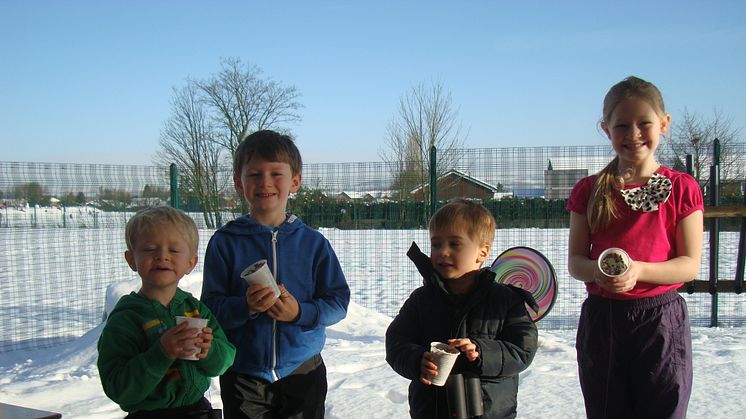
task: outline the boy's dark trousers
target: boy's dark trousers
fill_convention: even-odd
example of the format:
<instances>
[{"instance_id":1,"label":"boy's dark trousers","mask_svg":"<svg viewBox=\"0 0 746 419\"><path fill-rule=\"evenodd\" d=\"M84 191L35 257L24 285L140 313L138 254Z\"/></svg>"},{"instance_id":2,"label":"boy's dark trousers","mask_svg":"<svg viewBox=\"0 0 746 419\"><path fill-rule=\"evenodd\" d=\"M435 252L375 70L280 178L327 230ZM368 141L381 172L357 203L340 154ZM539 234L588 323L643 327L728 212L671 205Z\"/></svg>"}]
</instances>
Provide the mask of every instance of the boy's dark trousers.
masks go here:
<instances>
[{"instance_id":1,"label":"boy's dark trousers","mask_svg":"<svg viewBox=\"0 0 746 419\"><path fill-rule=\"evenodd\" d=\"M221 409L212 409L210 402L204 397L197 402L191 405L177 408L160 409L152 410L142 410L128 414L124 419L218 419L222 418Z\"/></svg>"},{"instance_id":2,"label":"boy's dark trousers","mask_svg":"<svg viewBox=\"0 0 746 419\"><path fill-rule=\"evenodd\" d=\"M312 419L323 418L325 413L325 402L327 390L326 368L320 355L316 355L303 364L291 374L273 383L257 378L229 371L220 377L221 397L223 404L224 418L229 419L249 418L254 419Z\"/></svg>"}]
</instances>

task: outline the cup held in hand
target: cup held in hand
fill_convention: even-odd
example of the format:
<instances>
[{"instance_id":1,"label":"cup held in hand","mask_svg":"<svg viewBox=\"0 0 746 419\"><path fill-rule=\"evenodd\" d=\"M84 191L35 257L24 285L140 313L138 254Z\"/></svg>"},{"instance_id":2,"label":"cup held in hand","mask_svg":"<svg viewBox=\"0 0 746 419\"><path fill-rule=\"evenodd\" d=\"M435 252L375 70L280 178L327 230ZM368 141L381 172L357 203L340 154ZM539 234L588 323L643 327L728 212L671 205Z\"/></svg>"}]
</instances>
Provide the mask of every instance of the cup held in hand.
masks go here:
<instances>
[{"instance_id":1,"label":"cup held in hand","mask_svg":"<svg viewBox=\"0 0 746 419\"><path fill-rule=\"evenodd\" d=\"M188 323L187 329L198 329L192 337L196 337L198 333L202 332L203 328L207 327L208 323L208 319L204 318L191 317L181 316L175 316L176 324L178 325L184 322ZM201 352L201 348L194 345L189 345L184 349L194 349L195 351L192 355L180 358L180 359L191 360L198 360L197 354Z\"/></svg>"},{"instance_id":2,"label":"cup held in hand","mask_svg":"<svg viewBox=\"0 0 746 419\"><path fill-rule=\"evenodd\" d=\"M274 293L274 298L275 300L280 297L280 291L274 278L269 268L266 260L262 259L251 265L242 272L240 276L250 284L257 284L271 288Z\"/></svg>"},{"instance_id":3,"label":"cup held in hand","mask_svg":"<svg viewBox=\"0 0 746 419\"><path fill-rule=\"evenodd\" d=\"M622 248L610 248L601 253L597 261L599 269L606 275L612 277L616 277L624 275L628 270L631 264L631 259L627 253Z\"/></svg>"},{"instance_id":4,"label":"cup held in hand","mask_svg":"<svg viewBox=\"0 0 746 419\"><path fill-rule=\"evenodd\" d=\"M430 378L431 383L437 386L441 386L445 385L447 379L460 353L457 349L450 349L446 343L438 342L431 342L431 348L430 352L433 354L434 362L437 366L438 375Z\"/></svg>"}]
</instances>

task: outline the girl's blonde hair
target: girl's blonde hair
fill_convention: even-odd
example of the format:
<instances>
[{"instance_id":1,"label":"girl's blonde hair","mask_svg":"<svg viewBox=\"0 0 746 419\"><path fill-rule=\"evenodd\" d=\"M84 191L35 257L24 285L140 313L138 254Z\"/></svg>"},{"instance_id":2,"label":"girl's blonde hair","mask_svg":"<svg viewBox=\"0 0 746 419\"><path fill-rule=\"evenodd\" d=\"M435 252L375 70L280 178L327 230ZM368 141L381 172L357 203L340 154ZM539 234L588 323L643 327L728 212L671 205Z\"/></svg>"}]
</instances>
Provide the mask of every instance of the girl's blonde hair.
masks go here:
<instances>
[{"instance_id":1,"label":"girl's blonde hair","mask_svg":"<svg viewBox=\"0 0 746 419\"><path fill-rule=\"evenodd\" d=\"M605 228L614 219L618 217L618 210L615 204L615 190L621 190L624 185L624 179L618 171L619 167L619 159L617 155L612 161L597 174L594 186L588 205L587 218L591 232L595 232ZM638 77L630 76L611 87L604 98L602 123L609 124L614 109L623 101L632 98L636 98L646 102L661 116L665 116L665 106L661 93L655 85Z\"/></svg>"}]
</instances>

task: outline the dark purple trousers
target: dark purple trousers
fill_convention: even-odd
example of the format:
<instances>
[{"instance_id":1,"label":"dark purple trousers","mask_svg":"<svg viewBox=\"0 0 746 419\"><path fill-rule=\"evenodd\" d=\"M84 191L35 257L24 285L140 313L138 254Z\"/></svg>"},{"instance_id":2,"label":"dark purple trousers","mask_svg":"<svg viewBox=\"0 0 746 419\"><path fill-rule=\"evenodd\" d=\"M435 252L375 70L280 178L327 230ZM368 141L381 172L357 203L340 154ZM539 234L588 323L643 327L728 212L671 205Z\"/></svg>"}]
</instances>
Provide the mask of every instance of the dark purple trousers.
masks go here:
<instances>
[{"instance_id":1,"label":"dark purple trousers","mask_svg":"<svg viewBox=\"0 0 746 419\"><path fill-rule=\"evenodd\" d=\"M580 382L588 418L656 418L685 418L692 387L692 353L690 325L686 303L678 293L674 291L658 296L628 301L613 300L591 295L583 303L577 332L576 347Z\"/></svg>"}]
</instances>

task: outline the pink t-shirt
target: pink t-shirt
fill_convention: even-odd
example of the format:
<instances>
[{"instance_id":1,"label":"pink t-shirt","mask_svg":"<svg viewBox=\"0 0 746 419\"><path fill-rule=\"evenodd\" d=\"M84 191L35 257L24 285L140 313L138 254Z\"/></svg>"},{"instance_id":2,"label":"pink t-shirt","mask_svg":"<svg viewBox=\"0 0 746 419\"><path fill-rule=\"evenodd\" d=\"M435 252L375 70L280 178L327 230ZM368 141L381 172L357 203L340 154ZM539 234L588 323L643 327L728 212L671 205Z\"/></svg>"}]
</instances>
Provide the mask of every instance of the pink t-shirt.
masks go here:
<instances>
[{"instance_id":1,"label":"pink t-shirt","mask_svg":"<svg viewBox=\"0 0 746 419\"><path fill-rule=\"evenodd\" d=\"M647 262L659 262L668 260L676 256L676 227L679 222L695 211L704 209L702 193L695 179L689 175L662 166L655 172L671 180L671 194L665 202L659 204L658 210L650 212L635 211L626 204L619 191L615 191L616 206L619 211L619 218L613 220L607 228L590 235L590 259L597 259L603 250L612 247L622 248L635 260ZM638 282L632 291L621 293L612 293L602 289L595 282L586 282L587 291L592 294L614 299L626 300L654 296L679 288L683 284L660 285ZM584 215L587 211L588 200L592 192L596 176L593 175L580 180L574 187L567 202L566 210ZM640 187L645 184L625 185L625 189Z\"/></svg>"}]
</instances>

